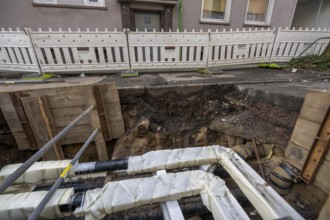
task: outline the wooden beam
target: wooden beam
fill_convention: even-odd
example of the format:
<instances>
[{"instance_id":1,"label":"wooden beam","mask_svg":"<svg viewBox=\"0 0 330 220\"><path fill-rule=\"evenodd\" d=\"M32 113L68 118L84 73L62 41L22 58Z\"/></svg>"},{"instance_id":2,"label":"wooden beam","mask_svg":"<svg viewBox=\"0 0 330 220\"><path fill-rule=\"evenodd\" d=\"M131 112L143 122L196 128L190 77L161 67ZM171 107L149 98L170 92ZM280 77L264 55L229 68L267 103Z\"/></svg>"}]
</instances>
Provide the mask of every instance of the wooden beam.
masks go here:
<instances>
[{"instance_id":1,"label":"wooden beam","mask_svg":"<svg viewBox=\"0 0 330 220\"><path fill-rule=\"evenodd\" d=\"M22 104L20 99L21 95L20 92L11 92L13 93L9 93L10 98L15 110L19 120L20 124L22 125L23 131L27 138L28 142L31 147L31 149L38 149L36 140L29 123Z\"/></svg>"},{"instance_id":2,"label":"wooden beam","mask_svg":"<svg viewBox=\"0 0 330 220\"><path fill-rule=\"evenodd\" d=\"M92 129L93 131L95 128L99 128L99 131L95 137L94 141L95 141L96 148L98 156L100 161L109 160L109 158L106 143L104 138L99 116L97 111L95 107L91 112L90 115L90 121ZM92 86L85 87L86 95L87 100L86 98L87 105L97 105L94 96Z\"/></svg>"},{"instance_id":3,"label":"wooden beam","mask_svg":"<svg viewBox=\"0 0 330 220\"><path fill-rule=\"evenodd\" d=\"M45 96L41 96L43 97L38 97L40 105L41 114L45 122L47 128L48 134L50 138L51 139L56 136L57 132L56 131L54 120L52 116L48 100L49 99ZM56 156L58 160L65 159L65 158L62 147L61 146L61 141L60 141L56 143L54 147Z\"/></svg>"},{"instance_id":4,"label":"wooden beam","mask_svg":"<svg viewBox=\"0 0 330 220\"><path fill-rule=\"evenodd\" d=\"M96 108L98 115L101 127L102 133L106 141L107 141L111 140L111 136L110 127L108 121L107 111L106 110L103 96L102 85L94 85L93 87L92 85L93 95L95 100L96 106Z\"/></svg>"},{"instance_id":5,"label":"wooden beam","mask_svg":"<svg viewBox=\"0 0 330 220\"><path fill-rule=\"evenodd\" d=\"M327 112L327 115L324 120L321 126L317 136L311 149L309 152L307 159L300 174L301 179L308 183L309 183L313 182L318 171L322 163L328 152L330 145L330 105Z\"/></svg>"},{"instance_id":6,"label":"wooden beam","mask_svg":"<svg viewBox=\"0 0 330 220\"><path fill-rule=\"evenodd\" d=\"M43 103L41 97L21 97L21 101L26 115L37 143L37 146L40 148L46 144L54 135L53 120L49 111L49 106L48 108L47 103ZM52 148L44 155L43 159L48 160L55 160L64 159L64 155L61 146L58 144Z\"/></svg>"}]
</instances>

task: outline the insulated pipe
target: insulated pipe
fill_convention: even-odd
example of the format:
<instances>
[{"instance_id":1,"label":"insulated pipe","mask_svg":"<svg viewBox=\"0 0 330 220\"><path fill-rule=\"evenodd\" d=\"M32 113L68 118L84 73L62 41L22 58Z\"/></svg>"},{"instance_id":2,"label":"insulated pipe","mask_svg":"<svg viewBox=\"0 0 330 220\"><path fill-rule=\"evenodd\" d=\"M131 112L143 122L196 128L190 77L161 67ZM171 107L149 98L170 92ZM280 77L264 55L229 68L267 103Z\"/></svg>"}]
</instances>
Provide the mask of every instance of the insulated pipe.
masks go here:
<instances>
[{"instance_id":1,"label":"insulated pipe","mask_svg":"<svg viewBox=\"0 0 330 220\"><path fill-rule=\"evenodd\" d=\"M63 171L60 176L39 204L28 219L29 220L36 220L49 201L52 197L56 191L64 181L68 173L72 167L79 159L87 148L96 135L99 129L97 128L96 128L75 156L70 163Z\"/></svg>"},{"instance_id":2,"label":"insulated pipe","mask_svg":"<svg viewBox=\"0 0 330 220\"><path fill-rule=\"evenodd\" d=\"M121 159L106 161L91 162L83 163L79 163L74 167L74 171L76 175L88 173L92 173L99 172L107 171L126 170L128 167L128 158L124 158L126 159Z\"/></svg>"},{"instance_id":3,"label":"insulated pipe","mask_svg":"<svg viewBox=\"0 0 330 220\"><path fill-rule=\"evenodd\" d=\"M92 105L82 113L73 121L60 132L53 138L40 149L24 163L16 170L10 175L6 178L0 183L0 193L1 193L6 190L9 186L13 184L15 180L21 176L29 167L39 159L51 148L66 134L84 117L89 114L94 107L94 105Z\"/></svg>"},{"instance_id":4,"label":"insulated pipe","mask_svg":"<svg viewBox=\"0 0 330 220\"><path fill-rule=\"evenodd\" d=\"M168 150L162 150L149 152L139 156L131 156L129 159L128 169L127 170L128 174L133 174L149 172L154 172L158 170L201 166L206 164L219 163L229 174L231 176L259 213L263 219L277 219L289 217L289 216L294 219L304 219L281 197L240 157L231 149L215 145L213 146L188 148Z\"/></svg>"},{"instance_id":5,"label":"insulated pipe","mask_svg":"<svg viewBox=\"0 0 330 220\"><path fill-rule=\"evenodd\" d=\"M92 220L101 219L108 214L129 209L140 206L153 203L175 200L196 195L200 195L204 204L212 213L215 219L229 220L236 219L250 219L245 212L228 189L222 179L204 171L185 171L187 172L169 173L146 178L129 179L107 183L102 189L89 190L86 193L81 207L76 209L75 214L76 218L85 216L85 220Z\"/></svg>"}]
</instances>

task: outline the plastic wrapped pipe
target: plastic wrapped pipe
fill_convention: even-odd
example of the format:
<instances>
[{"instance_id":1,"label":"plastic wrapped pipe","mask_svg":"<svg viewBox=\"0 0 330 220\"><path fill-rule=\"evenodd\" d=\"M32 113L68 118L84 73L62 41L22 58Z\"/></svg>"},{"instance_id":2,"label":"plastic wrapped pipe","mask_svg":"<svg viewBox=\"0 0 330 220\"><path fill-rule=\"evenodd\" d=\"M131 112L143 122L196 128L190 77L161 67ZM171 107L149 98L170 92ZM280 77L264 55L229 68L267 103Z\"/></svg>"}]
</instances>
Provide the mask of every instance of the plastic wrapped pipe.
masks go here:
<instances>
[{"instance_id":1,"label":"plastic wrapped pipe","mask_svg":"<svg viewBox=\"0 0 330 220\"><path fill-rule=\"evenodd\" d=\"M36 162L21 175L14 183L17 184L27 183L28 184L34 184L45 181L52 181L56 180L61 173L66 167L70 162L70 160L60 160L56 161L46 161ZM82 178L106 176L106 172L102 172L91 174L93 173L85 173L80 175L76 175L73 168L68 172L68 178L74 179L77 178ZM12 164L6 166L1 169L0 174L0 182L7 177L23 164Z\"/></svg>"},{"instance_id":2,"label":"plastic wrapped pipe","mask_svg":"<svg viewBox=\"0 0 330 220\"><path fill-rule=\"evenodd\" d=\"M150 172L154 172L158 170L167 170L179 168L198 166L215 163L220 164L231 176L259 213L263 219L277 219L289 217L293 219L304 219L279 195L242 159L231 149L215 145L212 146L176 149L170 150L162 150L149 152L139 156L133 156L129 157L127 173L132 174Z\"/></svg>"},{"instance_id":3,"label":"plastic wrapped pipe","mask_svg":"<svg viewBox=\"0 0 330 220\"><path fill-rule=\"evenodd\" d=\"M75 210L75 216L80 217L85 216L85 220L94 220L103 218L107 214L129 209L143 205L179 199L200 194L203 202L208 209L212 212L214 218L223 220L242 219L250 219L230 192L222 179L204 171L187 171L185 172L164 174L146 178L131 179L107 183L102 189L95 189L86 192L82 205Z\"/></svg>"},{"instance_id":4,"label":"plastic wrapped pipe","mask_svg":"<svg viewBox=\"0 0 330 220\"><path fill-rule=\"evenodd\" d=\"M27 183L32 184L37 183L43 181L52 180L56 180L63 170L70 162L70 160L60 160L58 161L47 161L37 162L35 163L28 169L14 182L15 184L22 183ZM0 181L1 181L11 174L21 166L23 164L11 164L13 165L8 165L2 168L0 172ZM70 176L74 176L74 172L70 170Z\"/></svg>"},{"instance_id":5,"label":"plastic wrapped pipe","mask_svg":"<svg viewBox=\"0 0 330 220\"><path fill-rule=\"evenodd\" d=\"M47 191L41 191L37 192L33 192L14 194L8 194L0 195L0 220L26 220L30 216L33 211L38 205L45 195L46 195ZM52 219L61 218L65 216L63 214L60 210L60 206L66 204L70 203L74 191L71 187L70 189L61 189L57 190L52 198L48 203L43 211L41 212L40 217L44 219Z\"/></svg>"}]
</instances>

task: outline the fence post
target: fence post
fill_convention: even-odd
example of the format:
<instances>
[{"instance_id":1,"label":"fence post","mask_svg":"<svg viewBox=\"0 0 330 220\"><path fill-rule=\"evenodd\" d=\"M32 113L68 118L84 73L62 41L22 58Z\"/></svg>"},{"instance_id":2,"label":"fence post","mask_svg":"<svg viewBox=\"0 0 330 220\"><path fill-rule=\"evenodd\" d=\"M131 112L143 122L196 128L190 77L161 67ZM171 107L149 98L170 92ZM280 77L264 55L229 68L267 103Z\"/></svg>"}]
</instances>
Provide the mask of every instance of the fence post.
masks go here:
<instances>
[{"instance_id":1,"label":"fence post","mask_svg":"<svg viewBox=\"0 0 330 220\"><path fill-rule=\"evenodd\" d=\"M37 55L34 42L33 41L31 34L31 29L29 28L25 28L24 26L24 29L23 29L28 38L32 49L31 60L31 61L35 61L39 70L38 72L41 76L43 74L40 62L37 56Z\"/></svg>"},{"instance_id":2,"label":"fence post","mask_svg":"<svg viewBox=\"0 0 330 220\"><path fill-rule=\"evenodd\" d=\"M274 29L274 37L273 44L269 59L269 63L273 62L272 61L272 59L273 57L276 52L276 50L278 42L277 42L279 34L281 30L281 27L277 28L279 29L277 30L276 26Z\"/></svg>"},{"instance_id":3,"label":"fence post","mask_svg":"<svg viewBox=\"0 0 330 220\"><path fill-rule=\"evenodd\" d=\"M209 59L210 43L211 31L209 28L207 32L208 38L208 40L206 50L206 54L207 52L206 57L206 63L205 70L208 71L209 67Z\"/></svg>"}]
</instances>

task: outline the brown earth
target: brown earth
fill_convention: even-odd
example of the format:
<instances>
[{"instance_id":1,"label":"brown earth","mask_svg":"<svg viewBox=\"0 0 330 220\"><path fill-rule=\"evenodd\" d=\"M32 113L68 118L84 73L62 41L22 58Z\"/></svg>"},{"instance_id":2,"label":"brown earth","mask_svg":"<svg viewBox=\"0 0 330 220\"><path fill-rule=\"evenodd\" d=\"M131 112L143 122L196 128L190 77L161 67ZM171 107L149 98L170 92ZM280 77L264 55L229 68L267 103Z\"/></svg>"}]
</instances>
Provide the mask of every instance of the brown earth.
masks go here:
<instances>
[{"instance_id":1,"label":"brown earth","mask_svg":"<svg viewBox=\"0 0 330 220\"><path fill-rule=\"evenodd\" d=\"M232 147L250 142L252 138L256 138L259 143L266 143L275 144L274 156L270 160L262 159L266 175L283 159L283 153L292 132L298 115L298 111L293 111L282 106L254 99L243 92L238 91L235 86L209 86L195 92L184 94L172 91L163 93L154 93L146 89L143 93L128 96L120 93L120 97L126 132L116 143L112 155L113 159L142 154L151 150L167 149L218 144L224 146ZM294 185L290 194L284 197L295 209L307 219L316 219L320 209L327 195L323 191L312 185L302 183ZM0 150L1 154L0 161L0 167L11 163L22 162L32 155L33 151L19 151L0 110ZM85 162L98 159L92 145L81 159ZM80 146L65 146L64 151L67 158L71 158ZM258 171L256 161L251 160L250 165ZM259 216L249 216L257 220Z\"/></svg>"}]
</instances>

